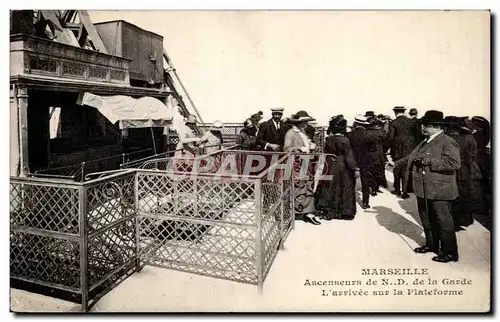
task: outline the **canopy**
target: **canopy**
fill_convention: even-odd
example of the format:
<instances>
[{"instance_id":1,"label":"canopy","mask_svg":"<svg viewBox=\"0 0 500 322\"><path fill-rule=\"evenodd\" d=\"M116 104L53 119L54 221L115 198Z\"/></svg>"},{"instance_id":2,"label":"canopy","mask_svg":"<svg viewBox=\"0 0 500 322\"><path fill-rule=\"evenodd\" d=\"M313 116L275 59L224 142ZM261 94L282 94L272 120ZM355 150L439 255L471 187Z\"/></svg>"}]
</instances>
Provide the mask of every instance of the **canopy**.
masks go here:
<instances>
[{"instance_id":1,"label":"canopy","mask_svg":"<svg viewBox=\"0 0 500 322\"><path fill-rule=\"evenodd\" d=\"M87 105L98 109L100 113L104 116L114 125L119 120L120 129L129 128L158 127L164 127L172 124L173 116L170 108L158 99L151 97L144 97L137 99L127 96L118 95L114 96L100 96L85 92L81 98L81 105Z\"/></svg>"}]
</instances>

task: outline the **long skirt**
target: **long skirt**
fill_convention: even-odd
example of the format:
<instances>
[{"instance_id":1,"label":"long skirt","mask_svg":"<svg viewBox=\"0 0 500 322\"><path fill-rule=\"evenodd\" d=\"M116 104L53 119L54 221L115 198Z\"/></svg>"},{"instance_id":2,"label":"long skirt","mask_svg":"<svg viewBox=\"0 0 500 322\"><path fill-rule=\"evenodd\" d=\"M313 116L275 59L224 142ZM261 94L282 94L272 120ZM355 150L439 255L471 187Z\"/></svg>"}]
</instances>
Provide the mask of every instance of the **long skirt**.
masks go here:
<instances>
[{"instance_id":1,"label":"long skirt","mask_svg":"<svg viewBox=\"0 0 500 322\"><path fill-rule=\"evenodd\" d=\"M295 201L295 215L296 219L300 219L307 214L316 213L317 211L315 204L315 185L314 176L318 162L310 161L307 170L307 175L301 177L300 173L303 161L299 158L296 158L293 167L294 183Z\"/></svg>"},{"instance_id":2,"label":"long skirt","mask_svg":"<svg viewBox=\"0 0 500 322\"><path fill-rule=\"evenodd\" d=\"M356 213L356 206L355 183L356 183L353 172L348 169L345 163L343 156L338 156L336 163L329 163L329 173L332 177L332 180L323 182L318 191L317 203L317 207L322 210L326 216L332 219L338 219L344 216L353 217Z\"/></svg>"},{"instance_id":3,"label":"long skirt","mask_svg":"<svg viewBox=\"0 0 500 322\"><path fill-rule=\"evenodd\" d=\"M331 219L339 219L343 216L352 217L356 215L356 204L355 185L356 183L353 172L348 169L343 155L338 155L336 162L328 162L328 173L331 177L331 180L322 182L318 189L317 196L317 208L321 210L325 216Z\"/></svg>"},{"instance_id":4,"label":"long skirt","mask_svg":"<svg viewBox=\"0 0 500 322\"><path fill-rule=\"evenodd\" d=\"M295 211L296 217L301 218L305 215L311 213L315 213L316 211L314 193L314 181L305 180L295 181L294 187L295 191Z\"/></svg>"},{"instance_id":5,"label":"long skirt","mask_svg":"<svg viewBox=\"0 0 500 322\"><path fill-rule=\"evenodd\" d=\"M473 222L473 213L479 214L483 212L484 203L482 201L482 192L480 184L480 180L474 180L470 181L458 181L459 197L453 201L452 206L452 211L454 222L456 226L470 226Z\"/></svg>"}]
</instances>

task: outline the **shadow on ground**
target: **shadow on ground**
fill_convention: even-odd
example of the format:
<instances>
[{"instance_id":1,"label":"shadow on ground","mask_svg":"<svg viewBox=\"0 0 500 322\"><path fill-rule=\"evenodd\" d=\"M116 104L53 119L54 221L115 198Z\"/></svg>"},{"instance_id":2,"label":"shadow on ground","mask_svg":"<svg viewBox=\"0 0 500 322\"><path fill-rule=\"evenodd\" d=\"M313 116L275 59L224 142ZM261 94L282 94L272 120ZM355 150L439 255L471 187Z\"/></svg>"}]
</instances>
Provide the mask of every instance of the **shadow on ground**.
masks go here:
<instances>
[{"instance_id":1,"label":"shadow on ground","mask_svg":"<svg viewBox=\"0 0 500 322\"><path fill-rule=\"evenodd\" d=\"M421 227L409 220L405 218L391 209L386 207L380 206L376 206L371 209L376 210L376 219L379 225L385 228L389 231L396 234L403 235L415 241L418 245L425 243L425 239L422 235L423 231Z\"/></svg>"}]
</instances>

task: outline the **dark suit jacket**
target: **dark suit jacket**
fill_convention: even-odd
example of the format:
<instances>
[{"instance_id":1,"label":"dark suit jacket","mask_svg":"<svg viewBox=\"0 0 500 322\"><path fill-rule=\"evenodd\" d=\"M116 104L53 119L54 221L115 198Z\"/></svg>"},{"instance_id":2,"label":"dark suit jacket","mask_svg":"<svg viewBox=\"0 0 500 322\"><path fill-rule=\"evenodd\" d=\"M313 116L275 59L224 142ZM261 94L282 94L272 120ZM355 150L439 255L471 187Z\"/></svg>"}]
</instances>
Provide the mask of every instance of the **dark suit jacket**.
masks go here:
<instances>
[{"instance_id":1,"label":"dark suit jacket","mask_svg":"<svg viewBox=\"0 0 500 322\"><path fill-rule=\"evenodd\" d=\"M417 145L418 144L425 138L423 137L421 126L421 119L416 118L414 119L410 119L413 125L413 136L415 137Z\"/></svg>"},{"instance_id":2,"label":"dark suit jacket","mask_svg":"<svg viewBox=\"0 0 500 322\"><path fill-rule=\"evenodd\" d=\"M375 143L370 145L368 153L370 156L374 165L384 165L385 161L384 155L385 137L382 129L367 129L367 134L371 140Z\"/></svg>"},{"instance_id":3,"label":"dark suit jacket","mask_svg":"<svg viewBox=\"0 0 500 322\"><path fill-rule=\"evenodd\" d=\"M283 123L285 122L280 121L280 131L277 130L274 123L271 118L269 121L263 122L258 131L257 138L257 145L264 151L266 143L277 144L280 146L280 150L283 149L285 133L291 128ZM267 150L270 150L269 146Z\"/></svg>"},{"instance_id":4,"label":"dark suit jacket","mask_svg":"<svg viewBox=\"0 0 500 322\"><path fill-rule=\"evenodd\" d=\"M456 172L461 167L460 150L456 141L442 132L429 143L422 142L409 154L407 169L405 175L405 182L408 182L409 176L411 171L413 190L417 197L424 198L424 190L422 170L415 166L414 162L417 157L430 159L430 166L425 166L426 195L429 200L455 200L458 196L458 188L456 178Z\"/></svg>"},{"instance_id":5,"label":"dark suit jacket","mask_svg":"<svg viewBox=\"0 0 500 322\"><path fill-rule=\"evenodd\" d=\"M400 116L393 120L392 120L389 126L388 140L391 151L391 156L394 161L409 155L419 142L418 143L417 138L414 137L415 133L415 122L405 116Z\"/></svg>"},{"instance_id":6,"label":"dark suit jacket","mask_svg":"<svg viewBox=\"0 0 500 322\"><path fill-rule=\"evenodd\" d=\"M361 168L365 168L373 166L373 161L368 151L375 149L374 146L376 144L373 136L370 136L368 132L365 128L360 127L355 129L350 133L348 137L350 141L353 150L357 165Z\"/></svg>"}]
</instances>

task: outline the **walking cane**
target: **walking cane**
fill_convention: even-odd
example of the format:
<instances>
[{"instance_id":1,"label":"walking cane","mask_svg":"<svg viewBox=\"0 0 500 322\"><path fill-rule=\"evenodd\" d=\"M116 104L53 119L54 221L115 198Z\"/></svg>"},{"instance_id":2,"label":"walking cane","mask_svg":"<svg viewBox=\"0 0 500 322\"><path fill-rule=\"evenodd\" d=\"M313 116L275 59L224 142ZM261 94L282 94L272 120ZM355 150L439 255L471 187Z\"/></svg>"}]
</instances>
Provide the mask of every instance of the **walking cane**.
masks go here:
<instances>
[{"instance_id":1,"label":"walking cane","mask_svg":"<svg viewBox=\"0 0 500 322\"><path fill-rule=\"evenodd\" d=\"M429 217L428 204L426 184L426 180L425 173L426 175L425 166L423 166L422 169L423 188L424 199L425 205L425 212L428 219Z\"/></svg>"}]
</instances>

